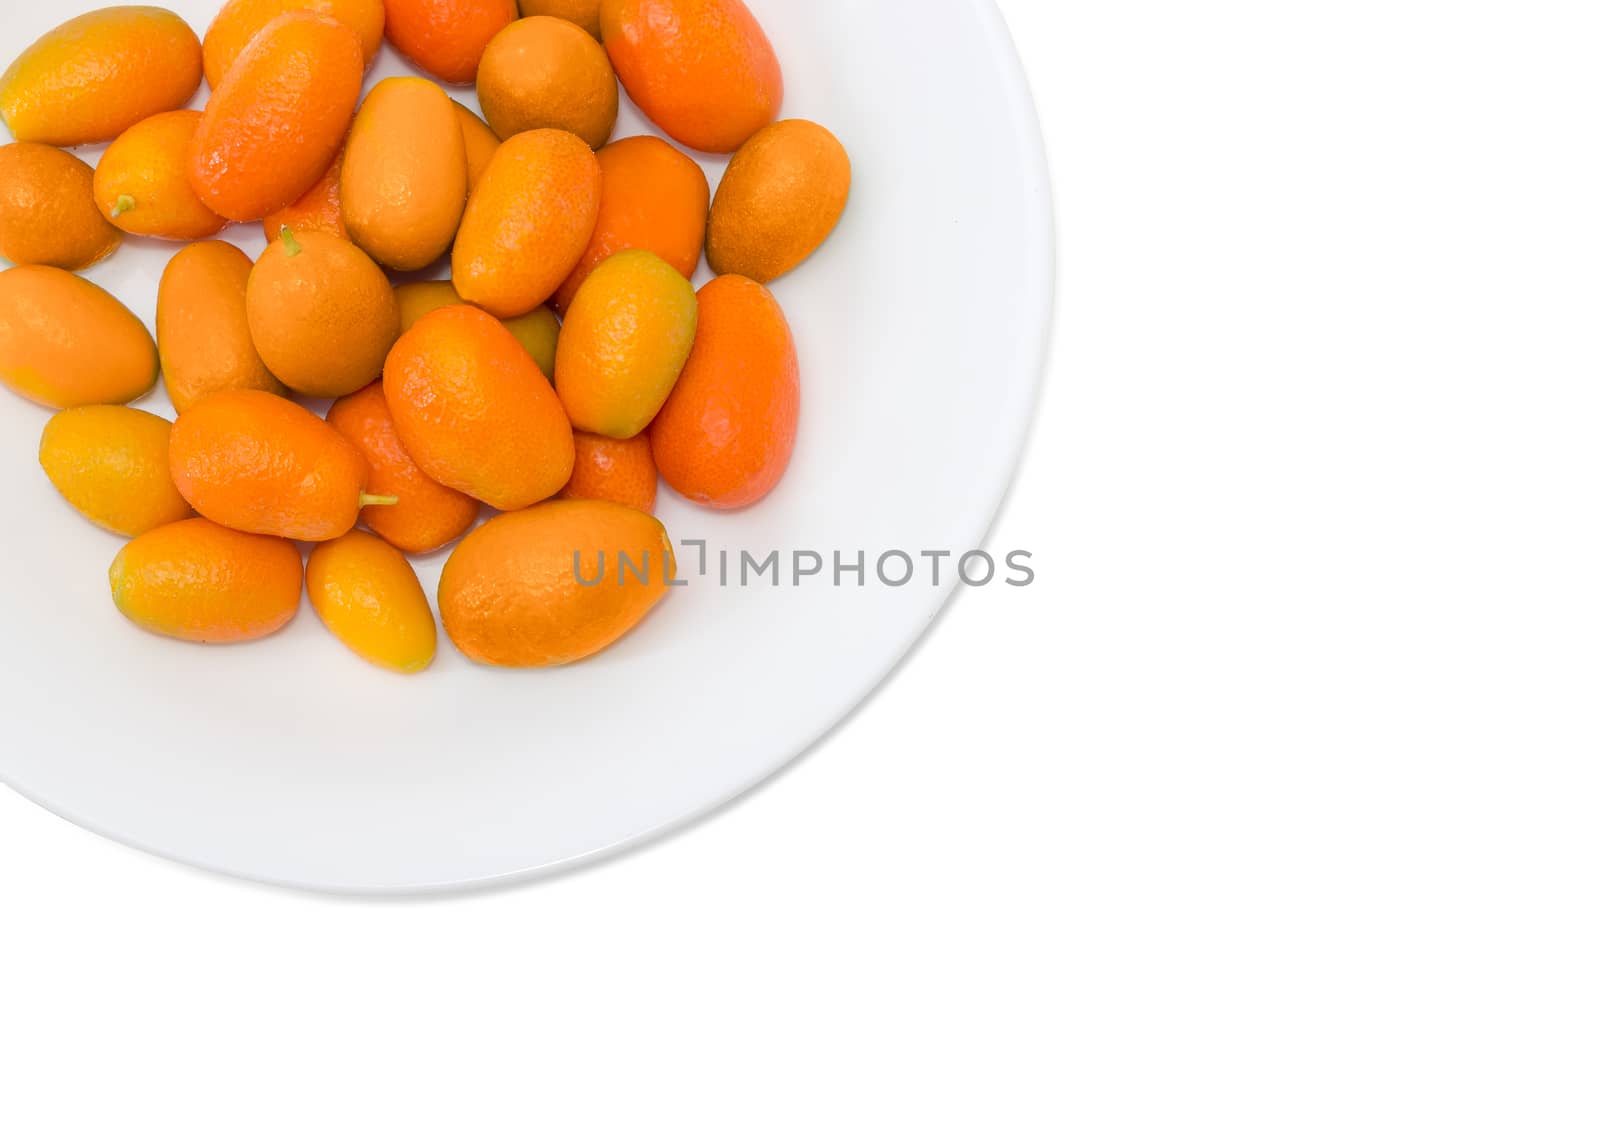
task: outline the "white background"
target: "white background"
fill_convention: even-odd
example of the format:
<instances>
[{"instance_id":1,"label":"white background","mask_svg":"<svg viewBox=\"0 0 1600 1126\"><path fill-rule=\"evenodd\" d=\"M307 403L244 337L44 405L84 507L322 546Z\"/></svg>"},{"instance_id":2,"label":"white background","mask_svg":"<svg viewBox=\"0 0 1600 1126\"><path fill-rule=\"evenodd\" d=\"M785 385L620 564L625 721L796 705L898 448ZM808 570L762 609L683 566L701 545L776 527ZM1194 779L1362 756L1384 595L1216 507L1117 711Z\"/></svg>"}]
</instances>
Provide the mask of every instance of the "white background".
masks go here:
<instances>
[{"instance_id":1,"label":"white background","mask_svg":"<svg viewBox=\"0 0 1600 1126\"><path fill-rule=\"evenodd\" d=\"M0 1121L23 1123L1079 1123L1593 1123L1600 1002L1600 779L1594 682L1600 671L1600 367L1600 78L1592 4L1564 3L1001 0L1030 70L1049 142L1061 231L1057 342L1030 451L991 546L1035 552L1039 583L962 594L912 660L852 722L791 772L736 808L645 852L551 883L454 901L349 902L231 884L112 846L0 792Z\"/></svg>"}]
</instances>

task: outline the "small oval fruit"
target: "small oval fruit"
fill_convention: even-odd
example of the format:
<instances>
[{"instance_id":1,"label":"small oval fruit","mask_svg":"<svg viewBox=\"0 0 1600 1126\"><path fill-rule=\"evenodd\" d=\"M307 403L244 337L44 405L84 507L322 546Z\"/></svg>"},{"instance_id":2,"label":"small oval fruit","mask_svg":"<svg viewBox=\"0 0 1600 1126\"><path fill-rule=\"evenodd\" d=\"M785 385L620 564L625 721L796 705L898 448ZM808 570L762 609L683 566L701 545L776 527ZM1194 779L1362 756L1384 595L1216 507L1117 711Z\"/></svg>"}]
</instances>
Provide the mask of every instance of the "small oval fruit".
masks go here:
<instances>
[{"instance_id":1,"label":"small oval fruit","mask_svg":"<svg viewBox=\"0 0 1600 1126\"><path fill-rule=\"evenodd\" d=\"M246 308L246 289L253 265L243 251L224 241L195 242L174 255L163 272L157 297L156 332L164 384L176 410L181 414L205 396L224 390L257 390L285 397L289 390L271 374L256 349L250 333Z\"/></svg>"},{"instance_id":2,"label":"small oval fruit","mask_svg":"<svg viewBox=\"0 0 1600 1126\"><path fill-rule=\"evenodd\" d=\"M122 235L96 208L93 190L94 170L79 158L50 146L27 141L0 146L0 256L18 265L42 265L79 271L109 256L121 243Z\"/></svg>"},{"instance_id":3,"label":"small oval fruit","mask_svg":"<svg viewBox=\"0 0 1600 1126\"><path fill-rule=\"evenodd\" d=\"M341 178L341 196L344 219L352 240L381 264L400 271L417 271L431 264L448 251L458 229L467 198L468 182L465 142L453 102L436 83L412 76L384 79L367 96L357 114L348 139Z\"/></svg>"},{"instance_id":4,"label":"small oval fruit","mask_svg":"<svg viewBox=\"0 0 1600 1126\"><path fill-rule=\"evenodd\" d=\"M469 190L475 187L500 144L500 139L481 117L460 103L452 100L463 137L466 155Z\"/></svg>"},{"instance_id":5,"label":"small oval fruit","mask_svg":"<svg viewBox=\"0 0 1600 1126\"><path fill-rule=\"evenodd\" d=\"M318 182L336 156L348 130L360 96L365 67L360 38L343 23L300 10L274 18L247 46L210 97L192 147L189 168L190 181L201 201L218 214L239 222L256 221L299 200Z\"/></svg>"},{"instance_id":6,"label":"small oval fruit","mask_svg":"<svg viewBox=\"0 0 1600 1126\"><path fill-rule=\"evenodd\" d=\"M592 236L598 215L601 180L600 166L591 148L574 134L555 130L537 130L515 135L500 146L468 202L453 251L453 281L458 292L469 301L502 318L521 316L544 304L576 266Z\"/></svg>"},{"instance_id":7,"label":"small oval fruit","mask_svg":"<svg viewBox=\"0 0 1600 1126\"><path fill-rule=\"evenodd\" d=\"M570 21L598 40L601 36L601 25L600 18L601 0L520 0L519 9L523 17L549 16Z\"/></svg>"},{"instance_id":8,"label":"small oval fruit","mask_svg":"<svg viewBox=\"0 0 1600 1126\"><path fill-rule=\"evenodd\" d=\"M368 467L360 452L334 428L294 402L259 391L224 391L197 402L173 424L170 442L171 477L192 508L212 521L237 530L311 542L335 539L353 529L363 504L393 503L393 499L366 495Z\"/></svg>"},{"instance_id":9,"label":"small oval fruit","mask_svg":"<svg viewBox=\"0 0 1600 1126\"><path fill-rule=\"evenodd\" d=\"M285 226L298 233L320 232L348 241L350 236L344 220L340 188L345 151L342 147L323 176L305 195L295 202L266 216L262 221L263 232L269 245L278 240Z\"/></svg>"},{"instance_id":10,"label":"small oval fruit","mask_svg":"<svg viewBox=\"0 0 1600 1126\"><path fill-rule=\"evenodd\" d=\"M135 235L181 241L192 241L211 237L223 229L227 221L208 208L194 192L187 175L189 149L203 116L197 111L179 110L152 116L126 130L106 149L94 174L94 196L100 211L117 227Z\"/></svg>"},{"instance_id":11,"label":"small oval fruit","mask_svg":"<svg viewBox=\"0 0 1600 1126\"><path fill-rule=\"evenodd\" d=\"M541 306L532 312L518 317L506 318L502 322L534 360L542 374L553 384L561 323L549 306Z\"/></svg>"},{"instance_id":12,"label":"small oval fruit","mask_svg":"<svg viewBox=\"0 0 1600 1126\"><path fill-rule=\"evenodd\" d=\"M670 398L650 429L652 449L661 478L689 500L716 509L737 509L756 502L775 489L790 462L798 426L800 398L798 365L792 335L779 303L762 285L744 278L729 275L713 280L700 291L700 323L694 350Z\"/></svg>"},{"instance_id":13,"label":"small oval fruit","mask_svg":"<svg viewBox=\"0 0 1600 1126\"><path fill-rule=\"evenodd\" d=\"M643 136L619 140L596 153L603 174L597 225L576 269L565 280L550 303L559 311L566 311L582 283L599 264L619 252L635 248L653 251L691 280L698 267L704 245L710 196L706 175L697 163L657 137Z\"/></svg>"},{"instance_id":14,"label":"small oval fruit","mask_svg":"<svg viewBox=\"0 0 1600 1126\"><path fill-rule=\"evenodd\" d=\"M314 398L333 398L352 393L377 378L401 328L395 296L384 272L358 246L319 231L300 234L290 231L266 249L252 271L247 285L246 308L253 343L269 370L290 389Z\"/></svg>"},{"instance_id":15,"label":"small oval fruit","mask_svg":"<svg viewBox=\"0 0 1600 1126\"><path fill-rule=\"evenodd\" d=\"M445 629L456 646L470 659L488 665L518 668L553 667L581 661L609 647L637 626L669 590L677 569L665 528L649 514L602 500L557 500L491 520L464 539L447 562L440 580L439 605Z\"/></svg>"},{"instance_id":16,"label":"small oval fruit","mask_svg":"<svg viewBox=\"0 0 1600 1126\"><path fill-rule=\"evenodd\" d=\"M495 36L484 52L477 76L477 90L485 118L496 134L505 138L529 130L548 128L573 132L596 150L605 144L616 127L620 98L616 75L602 46L581 28L566 20L540 16L515 21Z\"/></svg>"},{"instance_id":17,"label":"small oval fruit","mask_svg":"<svg viewBox=\"0 0 1600 1126\"><path fill-rule=\"evenodd\" d=\"M788 120L767 127L750 140L730 162L711 209L706 248L709 263L718 274L737 274L767 285L800 265L828 239L844 213L851 187L851 165L845 149L828 129L807 120Z\"/></svg>"},{"instance_id":18,"label":"small oval fruit","mask_svg":"<svg viewBox=\"0 0 1600 1126\"><path fill-rule=\"evenodd\" d=\"M401 441L418 466L435 481L503 510L521 509L555 495L571 477L574 459L572 429L552 388L522 346L505 327L484 311L465 305L442 308L427 315L398 341L384 368L383 389Z\"/></svg>"},{"instance_id":19,"label":"small oval fruit","mask_svg":"<svg viewBox=\"0 0 1600 1126\"><path fill-rule=\"evenodd\" d=\"M404 283L394 286L394 290L399 311L402 334L409 331L425 316L435 310L465 303L448 280L428 281Z\"/></svg>"},{"instance_id":20,"label":"small oval fruit","mask_svg":"<svg viewBox=\"0 0 1600 1126\"><path fill-rule=\"evenodd\" d=\"M560 321L548 306L542 306L528 314L501 321L531 356L547 379L553 380L557 348L560 332ZM394 288L400 309L402 332L409 331L422 317L439 308L465 303L450 281L427 281L401 284Z\"/></svg>"},{"instance_id":21,"label":"small oval fruit","mask_svg":"<svg viewBox=\"0 0 1600 1126\"><path fill-rule=\"evenodd\" d=\"M424 70L443 81L452 84L469 84L474 81L484 49L498 32L518 17L515 0L385 0L387 36L398 50Z\"/></svg>"},{"instance_id":22,"label":"small oval fruit","mask_svg":"<svg viewBox=\"0 0 1600 1126\"><path fill-rule=\"evenodd\" d=\"M21 54L0 79L0 115L17 141L33 141L66 147L111 141L131 126L152 115L184 107L198 89L201 76L201 46L193 30L174 12L150 6L117 6L77 16L44 35Z\"/></svg>"},{"instance_id":23,"label":"small oval fruit","mask_svg":"<svg viewBox=\"0 0 1600 1126\"><path fill-rule=\"evenodd\" d=\"M45 426L38 455L42 468L61 495L88 520L118 535L136 537L158 527L194 516L192 511L173 483L169 468L168 446L171 424L160 417L126 406L96 405L68 409L55 414Z\"/></svg>"},{"instance_id":24,"label":"small oval fruit","mask_svg":"<svg viewBox=\"0 0 1600 1126\"><path fill-rule=\"evenodd\" d=\"M0 381L25 399L57 409L83 405L128 403L153 388L159 370L155 342L141 321L107 291L73 274L53 267L29 265L0 272Z\"/></svg>"},{"instance_id":25,"label":"small oval fruit","mask_svg":"<svg viewBox=\"0 0 1600 1126\"><path fill-rule=\"evenodd\" d=\"M576 429L618 439L632 438L647 427L670 395L695 343L698 305L693 287L683 275L650 251L632 250L613 256L591 274L574 300L563 325L556 361L556 389Z\"/></svg>"},{"instance_id":26,"label":"small oval fruit","mask_svg":"<svg viewBox=\"0 0 1600 1126\"><path fill-rule=\"evenodd\" d=\"M370 66L382 45L385 19L382 0L229 0L213 20L205 35L202 46L205 77L213 91L220 86L228 71L253 38L274 19L290 11L309 11L332 19L347 26L359 36L366 64Z\"/></svg>"},{"instance_id":27,"label":"small oval fruit","mask_svg":"<svg viewBox=\"0 0 1600 1126\"><path fill-rule=\"evenodd\" d=\"M602 39L622 84L638 107L670 136L689 147L712 153L731 153L778 116L784 91L782 71L769 39L742 0L605 0L601 7Z\"/></svg>"},{"instance_id":28,"label":"small oval fruit","mask_svg":"<svg viewBox=\"0 0 1600 1126\"><path fill-rule=\"evenodd\" d=\"M306 587L313 608L329 631L358 656L384 669L405 674L423 672L434 660L438 633L430 605L412 566L398 550L374 536L356 530L336 540L320 544L310 554L306 569Z\"/></svg>"},{"instance_id":29,"label":"small oval fruit","mask_svg":"<svg viewBox=\"0 0 1600 1126\"><path fill-rule=\"evenodd\" d=\"M481 510L480 501L439 484L421 470L402 444L380 382L375 383L332 404L326 421L361 451L368 464L368 491L397 498L397 504L364 508L362 518L369 528L400 550L419 555L439 550L465 533L475 522Z\"/></svg>"},{"instance_id":30,"label":"small oval fruit","mask_svg":"<svg viewBox=\"0 0 1600 1126\"><path fill-rule=\"evenodd\" d=\"M654 513L658 489L658 476L647 433L623 441L577 431L575 435L576 458L573 476L559 495L564 498L610 501L648 513Z\"/></svg>"},{"instance_id":31,"label":"small oval fruit","mask_svg":"<svg viewBox=\"0 0 1600 1126\"><path fill-rule=\"evenodd\" d=\"M114 604L125 617L146 630L176 639L200 643L222 644L250 641L276 633L293 621L301 601L303 574L299 549L284 539L241 533L198 518L165 525L141 536L122 548L109 571Z\"/></svg>"}]
</instances>

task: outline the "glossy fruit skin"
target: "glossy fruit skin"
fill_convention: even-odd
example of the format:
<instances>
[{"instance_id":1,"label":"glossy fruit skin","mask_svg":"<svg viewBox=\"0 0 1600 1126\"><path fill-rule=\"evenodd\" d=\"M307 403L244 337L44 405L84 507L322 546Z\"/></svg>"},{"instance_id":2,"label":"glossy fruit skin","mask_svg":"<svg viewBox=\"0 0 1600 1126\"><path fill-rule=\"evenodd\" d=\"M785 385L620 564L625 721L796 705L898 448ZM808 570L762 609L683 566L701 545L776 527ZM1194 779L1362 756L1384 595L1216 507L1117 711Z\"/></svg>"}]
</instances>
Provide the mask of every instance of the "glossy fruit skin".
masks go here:
<instances>
[{"instance_id":1,"label":"glossy fruit skin","mask_svg":"<svg viewBox=\"0 0 1600 1126\"><path fill-rule=\"evenodd\" d=\"M332 235L310 232L271 244L257 262L247 283L246 306L252 340L269 370L290 389L314 398L334 398L353 393L377 377L401 327L394 293L384 272L359 248Z\"/></svg>"},{"instance_id":2,"label":"glossy fruit skin","mask_svg":"<svg viewBox=\"0 0 1600 1126\"><path fill-rule=\"evenodd\" d=\"M228 70L256 35L274 19L290 11L310 11L344 24L360 37L366 65L370 66L382 45L385 19L382 0L228 0L213 20L205 35L202 46L206 81L214 91L220 86Z\"/></svg>"},{"instance_id":3,"label":"glossy fruit skin","mask_svg":"<svg viewBox=\"0 0 1600 1126\"><path fill-rule=\"evenodd\" d=\"M94 173L94 198L101 214L119 228L134 235L190 242L211 237L223 229L227 221L204 205L188 182L187 169L189 150L203 115L196 111L181 110L155 115L129 128L105 151Z\"/></svg>"},{"instance_id":4,"label":"glossy fruit skin","mask_svg":"<svg viewBox=\"0 0 1600 1126\"><path fill-rule=\"evenodd\" d=\"M500 139L482 118L468 108L452 99L462 133L466 155L469 190L475 187L500 144Z\"/></svg>"},{"instance_id":5,"label":"glossy fruit skin","mask_svg":"<svg viewBox=\"0 0 1600 1126\"><path fill-rule=\"evenodd\" d=\"M336 402L330 409L326 421L361 451L369 467L367 490L374 494L399 498L394 506L375 506L363 509L362 520L369 528L398 549L413 554L433 553L461 536L474 524L482 508L478 500L441 485L423 473L403 446L379 381Z\"/></svg>"},{"instance_id":6,"label":"glossy fruit skin","mask_svg":"<svg viewBox=\"0 0 1600 1126\"><path fill-rule=\"evenodd\" d=\"M546 128L567 130L581 137L591 148L600 149L609 139L617 122L620 100L617 79L605 51L596 40L574 24L563 19L542 16L519 20L502 30L486 48L477 74L477 89L485 118L496 134L505 138L529 130Z\"/></svg>"},{"instance_id":7,"label":"glossy fruit skin","mask_svg":"<svg viewBox=\"0 0 1600 1126\"><path fill-rule=\"evenodd\" d=\"M299 549L284 539L245 534L198 518L165 525L141 536L122 548L109 570L114 603L124 616L146 630L176 639L199 643L224 644L255 640L276 633L290 623L300 607L303 576Z\"/></svg>"},{"instance_id":8,"label":"glossy fruit skin","mask_svg":"<svg viewBox=\"0 0 1600 1126\"><path fill-rule=\"evenodd\" d=\"M559 495L563 498L611 501L652 515L655 510L659 477L652 454L648 434L641 434L625 441L581 432L575 432L576 459L573 476Z\"/></svg>"},{"instance_id":9,"label":"glossy fruit skin","mask_svg":"<svg viewBox=\"0 0 1600 1126\"><path fill-rule=\"evenodd\" d=\"M696 162L658 138L643 136L623 139L601 149L596 155L602 171L602 186L596 227L577 267L562 284L550 304L564 313L587 276L602 262L625 249L652 250L691 280L698 267L705 240L710 191L704 172Z\"/></svg>"},{"instance_id":10,"label":"glossy fruit skin","mask_svg":"<svg viewBox=\"0 0 1600 1126\"><path fill-rule=\"evenodd\" d=\"M453 253L453 283L462 297L502 318L522 316L545 303L576 266L592 236L598 216L601 181L600 165L591 149L575 135L558 130L537 130L516 135L501 145L468 201Z\"/></svg>"},{"instance_id":11,"label":"glossy fruit skin","mask_svg":"<svg viewBox=\"0 0 1600 1126\"><path fill-rule=\"evenodd\" d=\"M542 306L523 316L505 319L501 321L534 360L542 374L553 383L561 327L561 323L549 306Z\"/></svg>"},{"instance_id":12,"label":"glossy fruit skin","mask_svg":"<svg viewBox=\"0 0 1600 1126\"><path fill-rule=\"evenodd\" d=\"M369 467L359 451L336 430L304 408L285 399L259 391L229 391L213 394L193 405L173 426L170 442L171 477L186 500L204 517L235 530L318 543L340 537L356 526Z\"/></svg>"},{"instance_id":13,"label":"glossy fruit skin","mask_svg":"<svg viewBox=\"0 0 1600 1126\"><path fill-rule=\"evenodd\" d=\"M158 291L156 326L163 381L176 410L181 414L206 395L225 390L258 390L285 397L289 390L272 375L256 350L250 334L246 309L246 288L253 265L243 251L226 242L210 241L192 244L175 254L164 270Z\"/></svg>"},{"instance_id":14,"label":"glossy fruit skin","mask_svg":"<svg viewBox=\"0 0 1600 1126\"><path fill-rule=\"evenodd\" d=\"M426 315L438 309L465 303L449 280L436 280L400 284L394 287L400 318L402 334L409 331Z\"/></svg>"},{"instance_id":15,"label":"glossy fruit skin","mask_svg":"<svg viewBox=\"0 0 1600 1126\"><path fill-rule=\"evenodd\" d=\"M709 263L718 274L738 274L767 285L796 268L816 251L833 232L846 208L851 188L851 165L846 151L830 131L810 121L790 120L776 123L757 134L733 158L720 185L710 213L706 248Z\"/></svg>"},{"instance_id":16,"label":"glossy fruit skin","mask_svg":"<svg viewBox=\"0 0 1600 1126\"><path fill-rule=\"evenodd\" d=\"M692 284L667 263L649 251L631 250L612 257L593 272L578 293L563 325L556 363L556 389L575 428L615 439L628 439L644 431L667 400L694 346L699 307Z\"/></svg>"},{"instance_id":17,"label":"glossy fruit skin","mask_svg":"<svg viewBox=\"0 0 1600 1126\"><path fill-rule=\"evenodd\" d=\"M384 371L383 390L403 446L429 478L504 511L521 509L555 495L570 478L575 456L572 429L556 395L521 345L503 325L481 310L465 305L442 308L429 314L401 338L390 355Z\"/></svg>"},{"instance_id":18,"label":"glossy fruit skin","mask_svg":"<svg viewBox=\"0 0 1600 1126\"><path fill-rule=\"evenodd\" d=\"M598 40L601 36L601 25L600 18L601 0L520 0L519 7L522 17L549 16L570 21Z\"/></svg>"},{"instance_id":19,"label":"glossy fruit skin","mask_svg":"<svg viewBox=\"0 0 1600 1126\"><path fill-rule=\"evenodd\" d=\"M202 202L214 212L237 222L256 221L299 200L318 182L337 155L358 104L364 73L361 40L348 26L302 10L273 19L242 52L208 102L191 151L188 177Z\"/></svg>"},{"instance_id":20,"label":"glossy fruit skin","mask_svg":"<svg viewBox=\"0 0 1600 1126\"><path fill-rule=\"evenodd\" d=\"M729 274L712 281L700 291L700 326L695 348L672 394L651 428L652 449L661 478L687 499L714 509L736 509L758 502L777 486L789 464L798 427L800 408L799 369L792 336L780 306L763 285Z\"/></svg>"},{"instance_id":21,"label":"glossy fruit skin","mask_svg":"<svg viewBox=\"0 0 1600 1126\"><path fill-rule=\"evenodd\" d=\"M601 19L604 44L624 88L644 113L674 139L692 148L715 153L732 153L779 115L784 91L782 71L771 43L742 0L602 0Z\"/></svg>"},{"instance_id":22,"label":"glossy fruit skin","mask_svg":"<svg viewBox=\"0 0 1600 1126\"><path fill-rule=\"evenodd\" d=\"M0 273L0 381L19 395L41 405L58 409L83 405L127 403L147 393L154 385L158 368L155 343L145 326L111 294L74 274L48 266L18 266Z\"/></svg>"},{"instance_id":23,"label":"glossy fruit skin","mask_svg":"<svg viewBox=\"0 0 1600 1126\"><path fill-rule=\"evenodd\" d=\"M583 660L609 647L637 626L668 591L676 569L671 543L663 526L649 514L601 500L557 500L493 519L465 538L446 563L439 586L440 615L451 641L470 659L488 665L519 668L557 667ZM633 569L623 566L624 555Z\"/></svg>"},{"instance_id":24,"label":"glossy fruit skin","mask_svg":"<svg viewBox=\"0 0 1600 1126\"><path fill-rule=\"evenodd\" d=\"M123 236L96 208L93 191L94 170L79 158L51 146L26 141L0 146L0 256L18 265L46 265L68 270L82 270L112 254L120 244Z\"/></svg>"},{"instance_id":25,"label":"glossy fruit skin","mask_svg":"<svg viewBox=\"0 0 1600 1126\"><path fill-rule=\"evenodd\" d=\"M306 566L306 585L311 604L329 631L353 652L374 665L400 674L415 674L431 666L437 649L437 628L426 596L410 563L398 550L374 536L356 530L339 539L316 546Z\"/></svg>"},{"instance_id":26,"label":"glossy fruit skin","mask_svg":"<svg viewBox=\"0 0 1600 1126\"><path fill-rule=\"evenodd\" d=\"M464 137L453 102L437 84L420 78L390 78L382 81L368 94L356 116L348 140L341 178L341 195L344 218L352 240L378 262L398 271L415 271L434 263L451 248L466 203L468 177Z\"/></svg>"},{"instance_id":27,"label":"glossy fruit skin","mask_svg":"<svg viewBox=\"0 0 1600 1126\"><path fill-rule=\"evenodd\" d=\"M125 406L96 405L66 409L53 416L44 428L39 451L40 466L63 497L87 519L118 536L136 537L158 527L194 516L192 510L173 484L169 470L168 445L171 423L157 416Z\"/></svg>"},{"instance_id":28,"label":"glossy fruit skin","mask_svg":"<svg viewBox=\"0 0 1600 1126\"><path fill-rule=\"evenodd\" d=\"M547 378L553 380L555 360L560 331L560 321L548 306L542 306L531 313L518 317L506 319L501 322L523 346ZM409 331L422 317L439 308L463 304L463 300L449 281L427 281L401 284L395 287L395 294L400 307L402 332Z\"/></svg>"},{"instance_id":29,"label":"glossy fruit skin","mask_svg":"<svg viewBox=\"0 0 1600 1126\"><path fill-rule=\"evenodd\" d=\"M152 115L183 107L198 90L201 74L200 40L179 16L161 7L122 6L101 9L76 17L47 33L22 53L0 79L0 114L16 139L66 147L111 141L132 125Z\"/></svg>"},{"instance_id":30,"label":"glossy fruit skin","mask_svg":"<svg viewBox=\"0 0 1600 1126\"><path fill-rule=\"evenodd\" d=\"M515 0L384 0L387 18L386 35L398 50L424 70L448 84L471 84L475 79L480 59L489 42L502 29L518 17Z\"/></svg>"},{"instance_id":31,"label":"glossy fruit skin","mask_svg":"<svg viewBox=\"0 0 1600 1126\"><path fill-rule=\"evenodd\" d=\"M320 232L348 241L350 236L344 220L340 187L345 150L342 146L333 162L321 178L299 200L266 216L262 221L263 234L269 244L278 241L285 226L298 233Z\"/></svg>"}]
</instances>

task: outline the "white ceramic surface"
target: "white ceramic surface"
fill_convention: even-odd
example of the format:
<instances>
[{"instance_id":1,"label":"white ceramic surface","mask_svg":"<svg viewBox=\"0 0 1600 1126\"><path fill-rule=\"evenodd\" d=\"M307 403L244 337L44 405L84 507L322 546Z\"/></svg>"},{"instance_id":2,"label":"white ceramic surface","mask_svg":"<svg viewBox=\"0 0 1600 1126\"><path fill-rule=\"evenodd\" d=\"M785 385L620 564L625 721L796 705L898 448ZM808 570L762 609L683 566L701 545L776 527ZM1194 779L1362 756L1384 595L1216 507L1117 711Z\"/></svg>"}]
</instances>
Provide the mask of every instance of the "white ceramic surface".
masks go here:
<instances>
[{"instance_id":1,"label":"white ceramic surface","mask_svg":"<svg viewBox=\"0 0 1600 1126\"><path fill-rule=\"evenodd\" d=\"M641 842L717 808L790 762L862 702L931 624L952 586L832 586L830 575L796 586L721 587L715 553L822 552L966 550L980 545L1013 473L1035 401L1051 305L1052 239L1049 186L1032 103L1002 19L987 0L749 0L777 47L787 75L786 115L823 121L849 146L856 179L848 213L829 245L774 289L791 319L802 361L803 418L795 462L780 489L760 507L727 516L699 510L664 490L659 514L675 539L708 541L712 574L698 577L694 548L681 554L689 580L622 644L582 666L541 673L473 668L443 640L436 668L410 680L369 669L327 636L308 606L288 631L259 644L202 649L144 635L117 615L105 571L122 542L82 521L53 491L35 462L44 411L0 391L0 615L6 643L0 661L0 779L79 825L166 857L246 878L330 891L386 892L455 889L543 874ZM153 325L157 281L173 247L135 240L88 274ZM3 0L0 55L8 58L70 13L56 6ZM166 0L202 32L218 0ZM409 70L387 47L371 80ZM227 235L254 254L264 244L254 226ZM627 105L617 136L650 129ZM418 564L431 595L444 556ZM138 405L172 416L161 393ZM705 160L714 185L726 161Z\"/></svg>"}]
</instances>

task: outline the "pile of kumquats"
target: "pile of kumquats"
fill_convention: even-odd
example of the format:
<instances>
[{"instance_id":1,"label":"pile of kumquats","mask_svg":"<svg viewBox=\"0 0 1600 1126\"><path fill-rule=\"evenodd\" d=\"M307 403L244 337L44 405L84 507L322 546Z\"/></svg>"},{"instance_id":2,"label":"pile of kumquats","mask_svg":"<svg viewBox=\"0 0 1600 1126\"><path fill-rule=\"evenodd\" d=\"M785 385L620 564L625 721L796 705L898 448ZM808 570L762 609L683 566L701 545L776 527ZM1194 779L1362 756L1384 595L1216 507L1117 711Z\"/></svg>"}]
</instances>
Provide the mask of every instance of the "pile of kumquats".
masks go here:
<instances>
[{"instance_id":1,"label":"pile of kumquats","mask_svg":"<svg viewBox=\"0 0 1600 1126\"><path fill-rule=\"evenodd\" d=\"M201 39L178 15L159 7L111 7L74 18L32 44L0 78L0 115L16 140L0 152L0 312L0 382L55 413L44 428L39 461L56 490L89 520L130 539L110 568L114 605L139 627L188 642L230 643L270 636L296 616L304 588L327 629L361 657L401 673L428 668L438 645L433 609L407 556L452 548L436 595L452 642L473 661L507 667L550 667L589 658L633 629L665 594L676 572L669 535L653 515L659 478L691 502L727 510L762 500L786 472L799 420L798 363L787 320L766 285L802 264L835 230L850 194L850 159L829 130L805 120L780 120L783 74L771 43L742 0L520 0L404 0L228 0ZM116 297L74 273L116 252L125 235L182 243L161 277L154 336ZM609 142L619 114L619 83L643 114L686 149L734 155L714 199L697 161L655 136ZM391 77L362 92L384 40L434 78ZM230 223L262 223L268 246L256 261L217 236ZM161 379L177 413L176 423L130 406ZM452 99L442 84L475 84L483 118ZM110 142L94 169L66 149ZM448 259L449 281L404 282ZM703 254L717 277L696 293L691 283ZM204 80L211 92L202 109L187 110Z\"/></svg>"}]
</instances>

